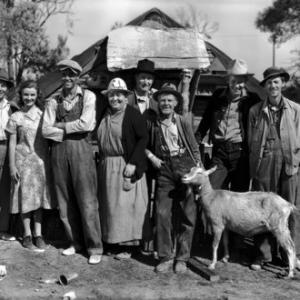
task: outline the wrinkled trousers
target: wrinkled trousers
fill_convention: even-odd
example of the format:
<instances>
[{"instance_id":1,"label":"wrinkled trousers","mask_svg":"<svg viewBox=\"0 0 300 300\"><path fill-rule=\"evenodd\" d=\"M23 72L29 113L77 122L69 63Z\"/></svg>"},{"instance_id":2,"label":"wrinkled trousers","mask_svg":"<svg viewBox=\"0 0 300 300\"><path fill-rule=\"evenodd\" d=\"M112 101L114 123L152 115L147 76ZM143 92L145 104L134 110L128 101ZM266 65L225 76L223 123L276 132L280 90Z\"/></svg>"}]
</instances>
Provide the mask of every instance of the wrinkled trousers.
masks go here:
<instances>
[{"instance_id":1,"label":"wrinkled trousers","mask_svg":"<svg viewBox=\"0 0 300 300\"><path fill-rule=\"evenodd\" d=\"M192 160L187 154L181 157L177 156L175 157L163 158L164 163L158 173L157 179L156 210L157 249L160 259L173 258L173 236L177 242L177 247L175 257L177 261L187 261L190 257L190 253L197 213L197 209L193 191L186 185L181 182L181 178L185 173L189 172L191 167L195 166Z\"/></svg>"},{"instance_id":2,"label":"wrinkled trousers","mask_svg":"<svg viewBox=\"0 0 300 300\"><path fill-rule=\"evenodd\" d=\"M8 144L6 140L4 141L0 141L0 232L8 232L9 228L10 218L10 176L9 172L8 153Z\"/></svg>"},{"instance_id":3,"label":"wrinkled trousers","mask_svg":"<svg viewBox=\"0 0 300 300\"><path fill-rule=\"evenodd\" d=\"M51 160L52 164L55 190L59 207L60 218L63 223L68 238L71 244L78 245L82 244L82 235L83 237L85 246L89 255L97 254L101 254L103 250L101 235L101 231L99 215L99 206L97 196L97 179L95 162L93 157L92 146L84 139L66 140L60 143L55 143L52 147Z\"/></svg>"}]
</instances>

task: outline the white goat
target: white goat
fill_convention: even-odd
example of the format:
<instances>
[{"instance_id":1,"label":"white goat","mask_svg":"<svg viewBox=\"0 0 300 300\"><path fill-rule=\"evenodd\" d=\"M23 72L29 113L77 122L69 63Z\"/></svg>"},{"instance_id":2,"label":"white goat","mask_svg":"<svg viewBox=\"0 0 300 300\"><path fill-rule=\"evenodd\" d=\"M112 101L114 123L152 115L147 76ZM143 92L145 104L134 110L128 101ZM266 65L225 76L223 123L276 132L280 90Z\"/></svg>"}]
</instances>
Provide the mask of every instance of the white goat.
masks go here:
<instances>
[{"instance_id":1,"label":"white goat","mask_svg":"<svg viewBox=\"0 0 300 300\"><path fill-rule=\"evenodd\" d=\"M289 264L289 270L288 277L293 277L296 263L300 264L296 258L294 242L292 240L288 226L288 218L295 207L281 197L271 192L249 192L241 193L224 190L214 190L211 185L208 176L217 169L215 167L207 171L199 167L193 167L190 171L182 177L182 183L199 186L202 205L206 216L212 227L213 235L213 257L212 262L209 266L209 269L214 269L217 262L217 251L222 234L225 229L230 230L244 236L252 236L259 233L270 232L275 236L278 242L287 253ZM225 262L229 257L228 242L224 244L225 250Z\"/></svg>"}]
</instances>

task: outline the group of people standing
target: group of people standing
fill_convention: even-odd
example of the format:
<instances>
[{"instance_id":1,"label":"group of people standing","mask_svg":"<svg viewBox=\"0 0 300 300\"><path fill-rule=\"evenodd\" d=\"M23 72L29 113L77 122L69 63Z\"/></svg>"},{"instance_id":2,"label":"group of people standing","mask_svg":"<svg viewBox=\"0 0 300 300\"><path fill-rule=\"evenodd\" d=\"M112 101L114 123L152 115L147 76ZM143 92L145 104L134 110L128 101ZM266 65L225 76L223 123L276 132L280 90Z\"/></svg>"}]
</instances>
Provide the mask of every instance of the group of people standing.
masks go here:
<instances>
[{"instance_id":1,"label":"group of people standing","mask_svg":"<svg viewBox=\"0 0 300 300\"><path fill-rule=\"evenodd\" d=\"M128 259L136 248L153 239L153 229L150 218L150 195L155 193L155 246L159 260L155 272L165 272L173 268L176 273L184 273L187 268L198 210L193 189L181 183L181 177L194 166L203 166L199 150L199 146L209 129L209 138L213 145L211 164L218 166L216 172L211 174L212 188L226 188L237 191L247 191L251 181L253 190L274 191L293 204L299 204L298 196L300 153L300 106L282 96L282 89L289 76L283 69L270 68L265 71L261 85L265 87L267 98L263 100L245 88L245 83L253 74L248 73L247 66L243 60L233 60L227 71L228 86L224 89L215 91L196 132L193 131L191 113L186 109L189 105L189 86L192 75L188 70L183 73L179 91L173 83L165 82L159 91L152 88L155 78L155 67L152 61L146 59L138 62L135 74L135 86L133 91L128 90L125 81L120 78L113 78L102 93L107 99L107 107L97 115L96 95L77 84L83 68L74 60L63 60L57 64L62 80L62 91L42 105L40 97L40 92L36 82L26 81L20 86L20 109L15 113L4 95L11 84L6 73L0 73L0 164L0 172L4 165L8 145L11 182L11 214L21 213L24 228L23 247L30 249L45 249L47 245L42 236L42 210L57 207L69 242L69 247L63 250L62 255L72 255L83 249L87 251L90 265L101 263L104 242L106 250L118 259ZM257 269L266 261L270 260L266 249L269 237L264 235L255 239L258 253L252 268ZM90 135L96 129L100 161L96 166ZM300 227L297 218L293 217L291 221L291 228L296 243Z\"/></svg>"}]
</instances>

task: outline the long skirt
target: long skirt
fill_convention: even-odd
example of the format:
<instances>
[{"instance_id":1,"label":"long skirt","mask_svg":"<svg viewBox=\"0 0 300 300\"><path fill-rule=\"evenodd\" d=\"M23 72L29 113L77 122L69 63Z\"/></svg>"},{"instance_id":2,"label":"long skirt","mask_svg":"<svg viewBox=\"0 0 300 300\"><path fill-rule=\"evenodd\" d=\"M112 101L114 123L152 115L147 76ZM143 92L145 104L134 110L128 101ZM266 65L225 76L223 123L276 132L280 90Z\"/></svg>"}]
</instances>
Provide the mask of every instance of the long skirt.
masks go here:
<instances>
[{"instance_id":1,"label":"long skirt","mask_svg":"<svg viewBox=\"0 0 300 300\"><path fill-rule=\"evenodd\" d=\"M99 188L100 216L103 241L107 243L119 243L142 239L144 235L149 229L148 229L145 221L148 201L147 188L145 175L140 179L134 183L132 189L126 192L123 188L123 172L126 164L122 156L115 156L113 157L106 157L100 162L99 179Z\"/></svg>"}]
</instances>

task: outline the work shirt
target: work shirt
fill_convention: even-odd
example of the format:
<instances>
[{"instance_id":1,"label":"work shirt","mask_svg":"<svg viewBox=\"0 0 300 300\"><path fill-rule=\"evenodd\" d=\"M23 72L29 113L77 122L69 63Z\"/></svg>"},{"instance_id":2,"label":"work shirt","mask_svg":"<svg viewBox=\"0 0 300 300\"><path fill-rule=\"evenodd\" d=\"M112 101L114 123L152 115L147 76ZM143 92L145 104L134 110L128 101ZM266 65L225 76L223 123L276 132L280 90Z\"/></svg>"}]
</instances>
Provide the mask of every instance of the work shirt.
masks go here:
<instances>
[{"instance_id":1,"label":"work shirt","mask_svg":"<svg viewBox=\"0 0 300 300\"><path fill-rule=\"evenodd\" d=\"M81 87L77 86L74 96L70 99L65 99L61 93L58 98L59 99L54 98L50 99L47 103L45 109L43 121L42 131L44 137L61 143L64 139L65 134L79 133L90 132L95 128L96 122L96 97L94 93L86 89L83 91ZM80 118L70 122L65 122L65 130L55 127L54 125L56 121L56 116L58 105L58 101L62 101L64 109L68 111L72 109L75 104L79 101L79 97L83 97L83 105L82 112Z\"/></svg>"},{"instance_id":2,"label":"work shirt","mask_svg":"<svg viewBox=\"0 0 300 300\"><path fill-rule=\"evenodd\" d=\"M214 136L214 141L217 142L221 142L225 141L227 142L238 143L242 142L242 138L241 127L239 119L240 118L239 113L240 115L239 108L239 100L241 99L240 97L231 101L226 108L226 111L219 123L216 129Z\"/></svg>"},{"instance_id":3,"label":"work shirt","mask_svg":"<svg viewBox=\"0 0 300 300\"><path fill-rule=\"evenodd\" d=\"M3 99L0 103L0 141L8 140L5 132L6 126L10 116L10 105L7 99Z\"/></svg>"},{"instance_id":4,"label":"work shirt","mask_svg":"<svg viewBox=\"0 0 300 300\"><path fill-rule=\"evenodd\" d=\"M138 96L136 92L135 91L136 101L137 99L137 104L141 113L143 114L148 108L149 110L149 104L150 98L149 100L149 95L145 96Z\"/></svg>"},{"instance_id":5,"label":"work shirt","mask_svg":"<svg viewBox=\"0 0 300 300\"><path fill-rule=\"evenodd\" d=\"M300 160L300 106L284 97L282 97L282 106L280 120L278 125L279 135L281 142L285 165L285 173L289 176L296 174L298 171ZM267 100L253 106L250 110L249 116L248 135L248 141L250 153L249 152L250 168L250 174L253 179L256 175L256 173L260 166L264 151L270 126L272 121L270 114Z\"/></svg>"},{"instance_id":6,"label":"work shirt","mask_svg":"<svg viewBox=\"0 0 300 300\"><path fill-rule=\"evenodd\" d=\"M172 120L170 124L168 124L168 125L161 121L160 122L160 126L167 145L171 154L174 153L178 153L178 152L180 148L179 138L178 129L175 120Z\"/></svg>"}]
</instances>

